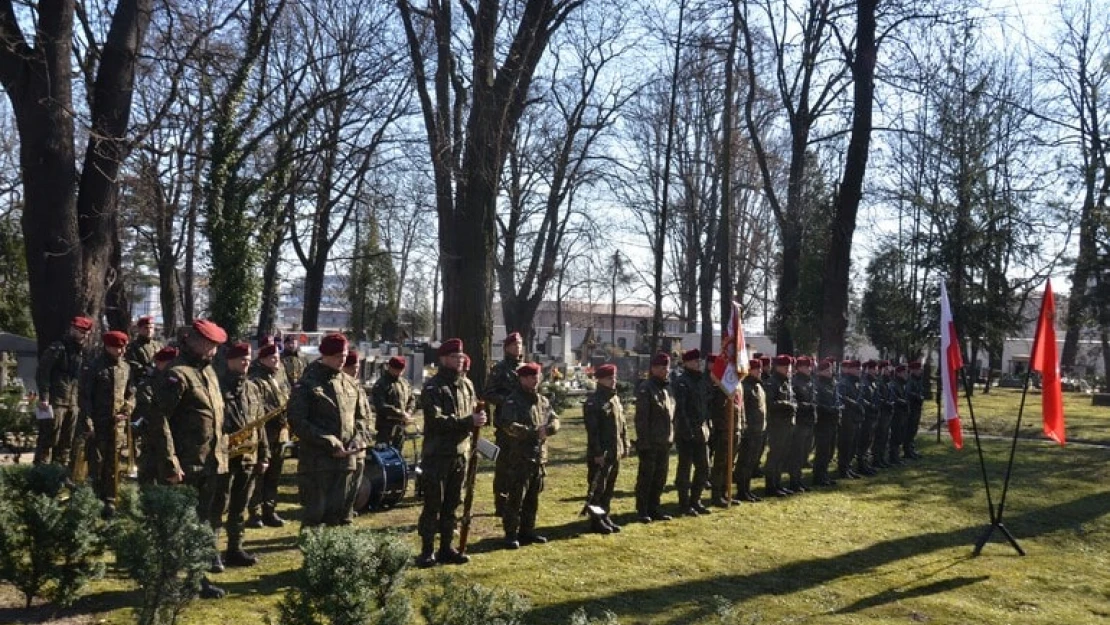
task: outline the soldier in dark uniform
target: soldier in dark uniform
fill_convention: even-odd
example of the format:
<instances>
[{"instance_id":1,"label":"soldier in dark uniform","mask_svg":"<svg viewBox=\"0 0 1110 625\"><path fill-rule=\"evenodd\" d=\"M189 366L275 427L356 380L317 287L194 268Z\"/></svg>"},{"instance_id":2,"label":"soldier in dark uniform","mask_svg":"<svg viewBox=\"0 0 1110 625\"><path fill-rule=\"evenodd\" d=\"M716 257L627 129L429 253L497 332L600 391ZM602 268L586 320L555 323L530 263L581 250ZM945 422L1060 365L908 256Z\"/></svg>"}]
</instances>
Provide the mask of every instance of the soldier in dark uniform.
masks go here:
<instances>
[{"instance_id":1,"label":"soldier in dark uniform","mask_svg":"<svg viewBox=\"0 0 1110 625\"><path fill-rule=\"evenodd\" d=\"M674 421L675 403L667 379L670 366L670 356L664 352L658 352L651 360L649 377L641 383L637 389L635 411L635 424L637 437L636 448L639 459L639 467L636 484L636 503L639 520L647 524L655 520L671 520L671 516L661 510L661 498L669 472L669 456L674 437Z\"/></svg>"},{"instance_id":2,"label":"soldier in dark uniform","mask_svg":"<svg viewBox=\"0 0 1110 625\"><path fill-rule=\"evenodd\" d=\"M829 474L829 465L832 460L836 444L838 425L841 419L841 404L837 390L837 384L834 375L832 358L825 358L820 362L814 385L814 392L816 397L817 413L814 435L815 444L812 485L817 486L832 486L836 483Z\"/></svg>"},{"instance_id":3,"label":"soldier in dark uniform","mask_svg":"<svg viewBox=\"0 0 1110 625\"><path fill-rule=\"evenodd\" d=\"M53 462L73 469L71 455L78 416L79 384L84 358L84 350L88 335L94 325L92 319L83 316L73 317L68 333L61 339L51 344L40 356L36 374L36 380L39 397L39 411L53 410L53 419L37 419L38 431L34 463L40 464Z\"/></svg>"},{"instance_id":4,"label":"soldier in dark uniform","mask_svg":"<svg viewBox=\"0 0 1110 625\"><path fill-rule=\"evenodd\" d=\"M492 367L482 398L492 406L492 414L495 431L495 442L500 447L507 442L501 431L498 418L501 405L519 388L519 380L516 372L523 360L522 349L522 336L514 331L504 339L504 358ZM500 454L496 461L493 482L495 513L501 517L507 496L508 477L506 461Z\"/></svg>"},{"instance_id":5,"label":"soldier in dark uniform","mask_svg":"<svg viewBox=\"0 0 1110 625\"><path fill-rule=\"evenodd\" d=\"M796 370L791 379L797 409L787 462L787 470L790 480L787 488L796 493L801 493L807 490L802 479L803 467L808 458L817 417L817 404L812 373L813 360L807 356L800 356L795 360Z\"/></svg>"},{"instance_id":6,"label":"soldier in dark uniform","mask_svg":"<svg viewBox=\"0 0 1110 625\"><path fill-rule=\"evenodd\" d=\"M303 374L306 368L306 363L299 353L299 342L298 337L294 334L286 334L283 340L283 349L281 359L281 368L285 372L287 388L291 389Z\"/></svg>"},{"instance_id":7,"label":"soldier in dark uniform","mask_svg":"<svg viewBox=\"0 0 1110 625\"><path fill-rule=\"evenodd\" d=\"M907 398L907 384L908 370L906 365L898 365L894 370L894 375L889 386L892 405L891 433L887 451L887 460L889 464L896 466L902 464L901 452L909 418L909 406Z\"/></svg>"},{"instance_id":8,"label":"soldier in dark uniform","mask_svg":"<svg viewBox=\"0 0 1110 625\"><path fill-rule=\"evenodd\" d=\"M252 528L284 526L284 520L276 513L277 495L284 462L282 435L288 423L287 414L284 410L280 415L268 421L264 427L269 454L265 469L256 479L249 506L250 512L246 525ZM264 415L287 406L290 392L279 358L276 345L271 343L260 347L257 358L251 366L249 376L256 386L261 400Z\"/></svg>"},{"instance_id":9,"label":"soldier in dark uniform","mask_svg":"<svg viewBox=\"0 0 1110 625\"><path fill-rule=\"evenodd\" d=\"M682 357L682 371L672 385L675 402L674 423L675 444L678 451L678 460L675 484L678 495L680 513L691 516L710 513L709 509L702 504L701 497L709 472L708 444L710 424L709 406L710 384L707 376L703 373L699 349L685 351ZM691 482L691 467L694 475Z\"/></svg>"},{"instance_id":10,"label":"soldier in dark uniform","mask_svg":"<svg viewBox=\"0 0 1110 625\"><path fill-rule=\"evenodd\" d=\"M160 466L154 461L155 453L148 435L151 420L150 413L154 405L154 395L157 379L179 355L178 347L167 346L160 349L155 355L153 361L153 371L141 379L135 387L135 408L132 414L134 419L133 424L139 443L138 470L138 481L142 485L167 482L169 475L164 471L159 473Z\"/></svg>"},{"instance_id":11,"label":"soldier in dark uniform","mask_svg":"<svg viewBox=\"0 0 1110 625\"><path fill-rule=\"evenodd\" d=\"M144 316L139 318L136 324L136 331L134 339L128 344L124 358L132 370L132 380L137 381L149 374L153 366L154 355L162 348L161 343L154 339L155 328L153 318L149 316Z\"/></svg>"},{"instance_id":12,"label":"soldier in dark uniform","mask_svg":"<svg viewBox=\"0 0 1110 625\"><path fill-rule=\"evenodd\" d=\"M408 381L403 375L406 365L406 359L400 356L394 356L389 359L385 370L373 386L371 396L375 417L376 443L388 445L398 450L402 449L406 426L414 423L415 397Z\"/></svg>"},{"instance_id":13,"label":"soldier in dark uniform","mask_svg":"<svg viewBox=\"0 0 1110 625\"><path fill-rule=\"evenodd\" d=\"M358 460L371 441L364 436L371 418L368 404L352 377L341 372L347 356L347 339L343 334L334 333L323 337L320 346L320 358L309 365L292 389L288 406L289 425L299 442L297 484L303 513L301 521L303 527L347 525L351 522L351 483L355 476Z\"/></svg>"},{"instance_id":14,"label":"soldier in dark uniform","mask_svg":"<svg viewBox=\"0 0 1110 625\"><path fill-rule=\"evenodd\" d=\"M741 390L744 407L744 419L737 465L737 498L745 501L757 502L761 499L751 491L751 483L759 463L765 434L766 412L766 395L762 379L762 360L752 358L749 363L749 373L741 382Z\"/></svg>"},{"instance_id":15,"label":"soldier in dark uniform","mask_svg":"<svg viewBox=\"0 0 1110 625\"><path fill-rule=\"evenodd\" d=\"M501 407L498 413L500 430L504 433L506 443L500 453L505 456L508 468L507 477L508 496L502 517L506 546L511 549L519 548L521 544L547 543L547 539L535 532L539 495L543 488L547 450L547 438L559 431L559 421L546 397L538 393L538 385L542 378L539 364L527 363L516 370L520 386Z\"/></svg>"},{"instance_id":16,"label":"soldier in dark uniform","mask_svg":"<svg viewBox=\"0 0 1110 625\"><path fill-rule=\"evenodd\" d=\"M610 517L612 498L620 467L620 460L628 456L629 448L626 425L621 401L616 389L616 367L610 363L597 367L596 374L597 388L586 400L583 410L587 439L587 480L593 490L587 504L601 507L606 513L600 517L591 516L591 529L596 532L606 534L620 531L620 527ZM603 472L603 482L595 484L596 480L601 479L598 474Z\"/></svg>"},{"instance_id":17,"label":"soldier in dark uniform","mask_svg":"<svg viewBox=\"0 0 1110 625\"><path fill-rule=\"evenodd\" d=\"M710 420L712 425L711 448L713 452L711 456L710 481L711 487L711 504L720 507L727 507L731 504L741 502L736 497L728 501L725 496L729 479L734 479L728 474L728 450L729 438L732 437L733 476L737 476L739 467L737 456L741 446L741 442L739 434L743 427L743 412L741 399L735 396L730 397L718 383L710 384L709 405ZM731 400L734 404L732 429L728 432L728 405ZM707 366L712 366L717 356L711 353L707 359Z\"/></svg>"},{"instance_id":18,"label":"soldier in dark uniform","mask_svg":"<svg viewBox=\"0 0 1110 625\"><path fill-rule=\"evenodd\" d=\"M884 360L879 363L879 374L875 381L875 391L873 401L878 409L878 417L875 428L875 433L871 447L871 459L874 467L882 469L892 467L887 461L889 447L891 440L890 434L894 402L891 395L892 368L890 362Z\"/></svg>"},{"instance_id":19,"label":"soldier in dark uniform","mask_svg":"<svg viewBox=\"0 0 1110 625\"><path fill-rule=\"evenodd\" d=\"M424 435L422 455L424 494L423 509L418 522L422 546L417 562L418 566L429 567L436 563L461 564L469 561L469 557L460 553L451 546L456 524L457 509L461 501L472 430L484 425L487 420L485 412L480 410L472 383L461 375L462 362L464 357L462 340L455 338L443 342L438 349L439 365L438 371L423 387L420 399L424 417ZM433 553L436 534L440 537L439 553Z\"/></svg>"},{"instance_id":20,"label":"soldier in dark uniform","mask_svg":"<svg viewBox=\"0 0 1110 625\"><path fill-rule=\"evenodd\" d=\"M222 516L226 506L227 517L225 526L228 543L222 562L229 566L244 567L256 565L257 558L243 549L244 515L256 483L256 476L266 471L269 457L268 439L263 428L256 428L243 443L245 452L237 453L235 449L229 449L229 471L220 476L221 483L214 501L214 511ZM226 350L227 369L220 379L225 409L224 432L231 435L260 420L265 414L264 405L257 385L247 377L251 359L251 344L239 341Z\"/></svg>"},{"instance_id":21,"label":"soldier in dark uniform","mask_svg":"<svg viewBox=\"0 0 1110 625\"><path fill-rule=\"evenodd\" d=\"M843 405L837 438L837 464L839 477L846 479L857 479L861 476L852 467L852 461L855 456L858 445L857 435L864 423L865 406L861 399L860 364L859 360L844 360L841 364L841 372L837 387L838 396Z\"/></svg>"},{"instance_id":22,"label":"soldier in dark uniform","mask_svg":"<svg viewBox=\"0 0 1110 625\"><path fill-rule=\"evenodd\" d=\"M765 493L771 496L784 497L794 493L782 484L782 473L787 470L797 407L790 378L793 359L790 355L780 354L773 359L774 370L765 383L767 398L767 425L766 430L768 451L765 469Z\"/></svg>"},{"instance_id":23,"label":"soldier in dark uniform","mask_svg":"<svg viewBox=\"0 0 1110 625\"><path fill-rule=\"evenodd\" d=\"M863 419L858 430L856 440L856 473L865 476L873 476L878 473L872 465L869 453L874 439L879 409L878 404L881 400L876 393L876 385L875 372L878 365L876 361L870 360L863 364L863 374L859 380L859 388L858 401L863 413Z\"/></svg>"},{"instance_id":24,"label":"soldier in dark uniform","mask_svg":"<svg viewBox=\"0 0 1110 625\"><path fill-rule=\"evenodd\" d=\"M78 444L87 444L90 475L96 492L103 504L103 516L107 519L114 517L116 500L118 495L119 446L119 423L126 423L134 405L130 375L132 370L122 356L128 341L128 335L119 331L111 331L102 335L103 349L94 359L85 362L80 385L80 423L78 427Z\"/></svg>"},{"instance_id":25,"label":"soldier in dark uniform","mask_svg":"<svg viewBox=\"0 0 1110 625\"><path fill-rule=\"evenodd\" d=\"M756 358L760 359L761 367L760 373L762 382L765 387L772 373L772 360L770 356L764 355L757 352ZM768 444L768 434L765 426L763 432L758 451L759 459L762 460ZM757 461L757 464L753 474L754 479L764 477L764 466Z\"/></svg>"},{"instance_id":26,"label":"soldier in dark uniform","mask_svg":"<svg viewBox=\"0 0 1110 625\"><path fill-rule=\"evenodd\" d=\"M224 404L217 376L211 364L218 346L227 341L227 334L219 325L207 320L196 320L186 338L180 355L156 381L154 392L154 403L147 432L156 469L171 484L184 483L198 492L197 516L203 521L208 521L214 532L214 548L218 549L220 525L220 515L214 513L214 504L221 482L220 478L228 469L227 440L223 430ZM202 583L202 597L217 598L224 596L224 590L210 584L206 578Z\"/></svg>"},{"instance_id":27,"label":"soldier in dark uniform","mask_svg":"<svg viewBox=\"0 0 1110 625\"><path fill-rule=\"evenodd\" d=\"M920 361L911 361L909 365L910 376L906 383L906 398L909 410L908 419L902 445L903 458L916 459L920 458L915 446L915 440L920 424L926 394L923 382L923 370Z\"/></svg>"}]
</instances>

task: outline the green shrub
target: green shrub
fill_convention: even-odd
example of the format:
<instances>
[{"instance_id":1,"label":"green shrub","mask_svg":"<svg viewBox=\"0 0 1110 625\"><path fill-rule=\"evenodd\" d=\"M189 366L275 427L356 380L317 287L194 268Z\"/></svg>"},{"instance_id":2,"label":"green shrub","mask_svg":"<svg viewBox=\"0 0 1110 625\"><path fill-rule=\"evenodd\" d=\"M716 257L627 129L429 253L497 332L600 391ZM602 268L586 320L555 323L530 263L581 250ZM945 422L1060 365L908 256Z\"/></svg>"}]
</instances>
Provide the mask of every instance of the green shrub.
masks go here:
<instances>
[{"instance_id":1,"label":"green shrub","mask_svg":"<svg viewBox=\"0 0 1110 625\"><path fill-rule=\"evenodd\" d=\"M300 546L305 556L294 587L288 590L279 607L279 624L284 625L402 625L408 622L412 613L410 601L402 591L406 571L413 556L408 541L394 534L364 528L343 527L305 530L301 535Z\"/></svg>"},{"instance_id":2,"label":"green shrub","mask_svg":"<svg viewBox=\"0 0 1110 625\"><path fill-rule=\"evenodd\" d=\"M453 576L441 575L433 579L429 585L431 589L421 607L421 613L428 625L522 625L529 606L527 601L520 595L511 591L486 588L478 584L460 580Z\"/></svg>"},{"instance_id":3,"label":"green shrub","mask_svg":"<svg viewBox=\"0 0 1110 625\"><path fill-rule=\"evenodd\" d=\"M68 498L60 496L66 477L66 468L52 464L35 466L16 465L0 468L0 580L9 582L22 592L29 608L34 597L39 596L61 606L70 605L88 581L100 577L104 568L98 557L103 553L103 543L99 535L101 503L87 486L73 489Z\"/></svg>"},{"instance_id":4,"label":"green shrub","mask_svg":"<svg viewBox=\"0 0 1110 625\"><path fill-rule=\"evenodd\" d=\"M110 533L117 562L138 585L142 594L142 603L138 615L139 625L163 625L175 623L183 608L199 594L202 579L215 554L211 528L196 516L197 494L191 488L157 485L144 488L140 493L133 486L122 490L120 511Z\"/></svg>"},{"instance_id":5,"label":"green shrub","mask_svg":"<svg viewBox=\"0 0 1110 625\"><path fill-rule=\"evenodd\" d=\"M609 611L604 611L598 619L590 618L588 614L584 608L580 608L571 615L570 625L619 625L619 622L615 614Z\"/></svg>"}]
</instances>

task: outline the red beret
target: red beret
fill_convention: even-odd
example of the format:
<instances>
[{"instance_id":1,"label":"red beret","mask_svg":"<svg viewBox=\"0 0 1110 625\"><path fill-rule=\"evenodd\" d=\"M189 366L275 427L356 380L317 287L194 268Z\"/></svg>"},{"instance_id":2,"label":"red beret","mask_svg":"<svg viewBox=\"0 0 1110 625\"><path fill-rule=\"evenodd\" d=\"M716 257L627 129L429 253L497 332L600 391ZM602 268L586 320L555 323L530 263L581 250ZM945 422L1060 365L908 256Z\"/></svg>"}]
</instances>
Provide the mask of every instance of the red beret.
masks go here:
<instances>
[{"instance_id":1,"label":"red beret","mask_svg":"<svg viewBox=\"0 0 1110 625\"><path fill-rule=\"evenodd\" d=\"M401 356L392 356L388 361L388 366L392 368L401 369L405 369L407 365L407 362L405 358Z\"/></svg>"},{"instance_id":2,"label":"red beret","mask_svg":"<svg viewBox=\"0 0 1110 625\"><path fill-rule=\"evenodd\" d=\"M136 325L141 327L148 326L152 325L154 320L152 316L141 316L137 321Z\"/></svg>"},{"instance_id":3,"label":"red beret","mask_svg":"<svg viewBox=\"0 0 1110 625\"><path fill-rule=\"evenodd\" d=\"M248 343L243 341L239 341L228 347L225 354L226 359L230 360L249 357L251 350L251 345Z\"/></svg>"},{"instance_id":4,"label":"red beret","mask_svg":"<svg viewBox=\"0 0 1110 625\"><path fill-rule=\"evenodd\" d=\"M110 331L102 335L102 339L105 346L121 348L125 346L128 342L129 338L126 333L119 331Z\"/></svg>"},{"instance_id":5,"label":"red beret","mask_svg":"<svg viewBox=\"0 0 1110 625\"><path fill-rule=\"evenodd\" d=\"M347 351L348 342L346 336L340 333L332 333L325 336L321 341L319 348L319 354L326 356L332 356L341 354Z\"/></svg>"},{"instance_id":6,"label":"red beret","mask_svg":"<svg viewBox=\"0 0 1110 625\"><path fill-rule=\"evenodd\" d=\"M437 351L437 356L445 356L463 352L464 350L462 339L452 338L443 342L439 347Z\"/></svg>"},{"instance_id":7,"label":"red beret","mask_svg":"<svg viewBox=\"0 0 1110 625\"><path fill-rule=\"evenodd\" d=\"M603 364L598 367L595 372L595 376L598 378L606 378L615 376L617 371L617 367L613 364Z\"/></svg>"},{"instance_id":8,"label":"red beret","mask_svg":"<svg viewBox=\"0 0 1110 625\"><path fill-rule=\"evenodd\" d=\"M873 369L878 367L878 362L872 359L865 362L861 365L865 369Z\"/></svg>"},{"instance_id":9,"label":"red beret","mask_svg":"<svg viewBox=\"0 0 1110 625\"><path fill-rule=\"evenodd\" d=\"M759 359L763 366L765 367L769 367L772 361L771 357L767 356L761 356Z\"/></svg>"},{"instance_id":10,"label":"red beret","mask_svg":"<svg viewBox=\"0 0 1110 625\"><path fill-rule=\"evenodd\" d=\"M275 340L273 334L264 334L259 341L259 346L271 345L275 345Z\"/></svg>"},{"instance_id":11,"label":"red beret","mask_svg":"<svg viewBox=\"0 0 1110 625\"><path fill-rule=\"evenodd\" d=\"M261 358L276 355L278 351L276 344L272 343L268 343L261 346L258 352L258 357Z\"/></svg>"},{"instance_id":12,"label":"red beret","mask_svg":"<svg viewBox=\"0 0 1110 625\"><path fill-rule=\"evenodd\" d=\"M514 332L507 335L502 343L505 345L516 343L518 344L522 342L522 335L518 332Z\"/></svg>"},{"instance_id":13,"label":"red beret","mask_svg":"<svg viewBox=\"0 0 1110 625\"><path fill-rule=\"evenodd\" d=\"M914 361L909 363L908 367L910 371L921 370L922 368L922 363L919 361Z\"/></svg>"},{"instance_id":14,"label":"red beret","mask_svg":"<svg viewBox=\"0 0 1110 625\"><path fill-rule=\"evenodd\" d=\"M516 369L517 376L534 376L539 374L541 369L540 365L536 363L524 363Z\"/></svg>"},{"instance_id":15,"label":"red beret","mask_svg":"<svg viewBox=\"0 0 1110 625\"><path fill-rule=\"evenodd\" d=\"M84 316L76 316L71 320L71 325L75 328L86 331L90 330L93 326L93 321L91 318Z\"/></svg>"},{"instance_id":16,"label":"red beret","mask_svg":"<svg viewBox=\"0 0 1110 625\"><path fill-rule=\"evenodd\" d=\"M763 365L762 360L753 358L749 362L749 369L754 370L758 369L762 369Z\"/></svg>"},{"instance_id":17,"label":"red beret","mask_svg":"<svg viewBox=\"0 0 1110 625\"><path fill-rule=\"evenodd\" d=\"M755 352L751 355L753 359L761 360L764 356L765 355L761 352Z\"/></svg>"},{"instance_id":18,"label":"red beret","mask_svg":"<svg viewBox=\"0 0 1110 625\"><path fill-rule=\"evenodd\" d=\"M796 367L813 367L813 361L810 357L806 356L801 356L796 359L795 364Z\"/></svg>"},{"instance_id":19,"label":"red beret","mask_svg":"<svg viewBox=\"0 0 1110 625\"><path fill-rule=\"evenodd\" d=\"M904 373L908 371L908 367L905 365L899 364L901 365L896 366L895 368L895 372L898 373Z\"/></svg>"},{"instance_id":20,"label":"red beret","mask_svg":"<svg viewBox=\"0 0 1110 625\"><path fill-rule=\"evenodd\" d=\"M700 350L696 348L685 351L682 356L682 361L685 362L695 360L699 360L701 356Z\"/></svg>"},{"instance_id":21,"label":"red beret","mask_svg":"<svg viewBox=\"0 0 1110 625\"><path fill-rule=\"evenodd\" d=\"M344 367L349 367L353 366L357 364L359 360L359 355L358 351L354 349L351 349L347 352L344 363Z\"/></svg>"},{"instance_id":22,"label":"red beret","mask_svg":"<svg viewBox=\"0 0 1110 625\"><path fill-rule=\"evenodd\" d=\"M168 362L178 357L179 351L176 347L170 346L166 346L161 349L155 354L154 359L157 362Z\"/></svg>"},{"instance_id":23,"label":"red beret","mask_svg":"<svg viewBox=\"0 0 1110 625\"><path fill-rule=\"evenodd\" d=\"M880 361L879 366L886 368L887 367L891 367L892 363L888 360L884 360Z\"/></svg>"},{"instance_id":24,"label":"red beret","mask_svg":"<svg viewBox=\"0 0 1110 625\"><path fill-rule=\"evenodd\" d=\"M831 359L826 358L819 363L818 367L818 371L824 371L831 370L833 363Z\"/></svg>"},{"instance_id":25,"label":"red beret","mask_svg":"<svg viewBox=\"0 0 1110 625\"><path fill-rule=\"evenodd\" d=\"M665 352L660 351L655 354L652 358L650 362L651 366L660 366L658 365L669 366L670 364L670 356Z\"/></svg>"},{"instance_id":26,"label":"red beret","mask_svg":"<svg viewBox=\"0 0 1110 625\"><path fill-rule=\"evenodd\" d=\"M859 360L850 359L841 361L841 369L849 369L860 368L861 364Z\"/></svg>"},{"instance_id":27,"label":"red beret","mask_svg":"<svg viewBox=\"0 0 1110 625\"><path fill-rule=\"evenodd\" d=\"M226 331L221 327L212 321L204 319L196 319L192 325L193 329L204 338L212 342L219 344L225 343L228 337Z\"/></svg>"},{"instance_id":28,"label":"red beret","mask_svg":"<svg viewBox=\"0 0 1110 625\"><path fill-rule=\"evenodd\" d=\"M779 354L774 358L773 363L776 366L788 366L794 363L794 358L788 354Z\"/></svg>"}]
</instances>

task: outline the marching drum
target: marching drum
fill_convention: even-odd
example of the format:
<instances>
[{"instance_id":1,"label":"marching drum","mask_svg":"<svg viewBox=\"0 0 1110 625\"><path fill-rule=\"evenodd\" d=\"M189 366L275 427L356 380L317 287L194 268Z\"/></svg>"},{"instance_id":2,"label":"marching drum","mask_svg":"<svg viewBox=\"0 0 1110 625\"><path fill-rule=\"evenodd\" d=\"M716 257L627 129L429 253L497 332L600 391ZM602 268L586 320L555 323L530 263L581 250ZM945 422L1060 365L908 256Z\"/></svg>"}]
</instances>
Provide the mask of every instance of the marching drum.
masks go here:
<instances>
[{"instance_id":1,"label":"marching drum","mask_svg":"<svg viewBox=\"0 0 1110 625\"><path fill-rule=\"evenodd\" d=\"M355 510L360 512L367 510L376 511L392 508L403 498L407 487L409 468L398 449L388 446L378 446L368 450L361 482L355 498Z\"/></svg>"}]
</instances>

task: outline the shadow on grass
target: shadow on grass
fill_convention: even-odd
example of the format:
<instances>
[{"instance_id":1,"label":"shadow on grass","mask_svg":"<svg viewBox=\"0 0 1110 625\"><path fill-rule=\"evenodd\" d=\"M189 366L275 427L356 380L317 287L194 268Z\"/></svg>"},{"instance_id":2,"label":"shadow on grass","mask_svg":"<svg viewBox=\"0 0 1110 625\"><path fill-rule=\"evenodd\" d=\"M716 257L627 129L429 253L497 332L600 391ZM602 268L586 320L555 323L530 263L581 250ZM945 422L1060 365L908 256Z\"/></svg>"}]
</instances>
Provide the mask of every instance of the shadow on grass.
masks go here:
<instances>
[{"instance_id":1,"label":"shadow on grass","mask_svg":"<svg viewBox=\"0 0 1110 625\"><path fill-rule=\"evenodd\" d=\"M138 590L115 590L85 595L68 608L61 608L48 604L34 605L30 608L16 607L8 607L0 608L0 623L50 623L60 620L66 620L87 615L93 612L111 611L138 605L140 600Z\"/></svg>"},{"instance_id":2,"label":"shadow on grass","mask_svg":"<svg viewBox=\"0 0 1110 625\"><path fill-rule=\"evenodd\" d=\"M849 614L903 600L919 597L923 597L955 590L991 579L987 574L975 577L958 577L940 580L925 585L912 587L908 589L893 588L859 600L834 612L838 614Z\"/></svg>"},{"instance_id":3,"label":"shadow on grass","mask_svg":"<svg viewBox=\"0 0 1110 625\"><path fill-rule=\"evenodd\" d=\"M619 616L643 616L671 611L677 604L688 604L691 600L719 595L731 602L741 602L763 595L785 595L830 583L842 577L864 575L892 562L955 547L966 546L969 556L974 541L983 528L977 526L942 532L932 532L884 541L840 555L796 561L777 568L750 574L720 576L715 578L684 581L662 587L644 588L581 600L570 601L538 608L530 614L536 623L564 622L577 608L587 608L592 611L611 610ZM1008 525L1018 533L1019 540L1047 534L1072 525L1088 522L1110 512L1110 498L1103 493L1095 493L1079 499L1034 510L1008 519ZM857 602L844 610L857 611L906 597L943 592L982 581L978 578L956 578L949 580L938 580L920 588L902 592L891 590ZM700 605L669 621L675 623L699 622L712 616L712 607Z\"/></svg>"}]
</instances>

